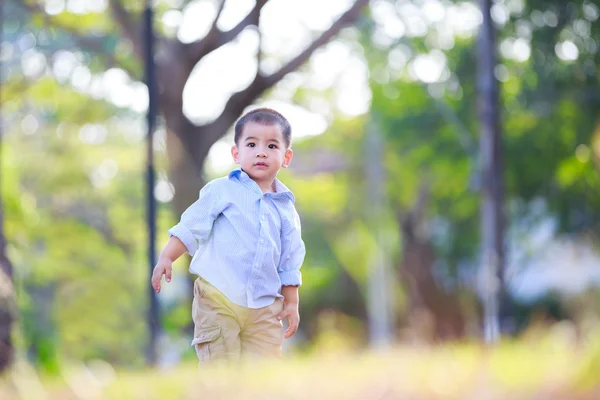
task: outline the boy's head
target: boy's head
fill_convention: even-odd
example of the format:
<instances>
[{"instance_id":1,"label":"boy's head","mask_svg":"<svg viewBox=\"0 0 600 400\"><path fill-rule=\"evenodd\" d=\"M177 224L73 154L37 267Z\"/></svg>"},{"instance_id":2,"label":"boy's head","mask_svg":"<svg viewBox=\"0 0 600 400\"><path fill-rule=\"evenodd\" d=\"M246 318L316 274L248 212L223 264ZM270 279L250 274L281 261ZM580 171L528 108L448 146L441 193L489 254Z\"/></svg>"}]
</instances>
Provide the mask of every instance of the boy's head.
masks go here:
<instances>
[{"instance_id":1,"label":"boy's head","mask_svg":"<svg viewBox=\"0 0 600 400\"><path fill-rule=\"evenodd\" d=\"M242 136L244 129L248 123L254 123L265 126L278 125L283 137L287 149L291 148L291 126L285 117L275 110L268 108L259 108L251 111L239 118L235 125L235 130L234 141L236 145L239 145L239 141Z\"/></svg>"},{"instance_id":2,"label":"boy's head","mask_svg":"<svg viewBox=\"0 0 600 400\"><path fill-rule=\"evenodd\" d=\"M277 111L267 108L260 108L251 111L244 115L236 122L234 139L235 143L231 150L234 162L240 165L242 169L246 173L262 187L270 187L278 172L281 167L286 168L291 161L293 154L291 148L291 128L289 122Z\"/></svg>"}]
</instances>

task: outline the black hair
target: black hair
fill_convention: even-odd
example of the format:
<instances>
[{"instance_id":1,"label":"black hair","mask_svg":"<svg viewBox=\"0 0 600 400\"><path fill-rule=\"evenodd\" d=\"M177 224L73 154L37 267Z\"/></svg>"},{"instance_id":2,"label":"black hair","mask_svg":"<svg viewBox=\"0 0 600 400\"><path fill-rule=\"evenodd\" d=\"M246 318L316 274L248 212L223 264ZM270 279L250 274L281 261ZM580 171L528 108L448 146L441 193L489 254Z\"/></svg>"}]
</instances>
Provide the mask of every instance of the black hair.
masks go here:
<instances>
[{"instance_id":1,"label":"black hair","mask_svg":"<svg viewBox=\"0 0 600 400\"><path fill-rule=\"evenodd\" d=\"M239 118L235 125L235 131L234 140L237 145L242 135L244 129L247 123L251 122L263 125L273 125L278 124L281 129L287 149L291 146L291 127L287 119L281 113L269 108L257 108L245 114Z\"/></svg>"}]
</instances>

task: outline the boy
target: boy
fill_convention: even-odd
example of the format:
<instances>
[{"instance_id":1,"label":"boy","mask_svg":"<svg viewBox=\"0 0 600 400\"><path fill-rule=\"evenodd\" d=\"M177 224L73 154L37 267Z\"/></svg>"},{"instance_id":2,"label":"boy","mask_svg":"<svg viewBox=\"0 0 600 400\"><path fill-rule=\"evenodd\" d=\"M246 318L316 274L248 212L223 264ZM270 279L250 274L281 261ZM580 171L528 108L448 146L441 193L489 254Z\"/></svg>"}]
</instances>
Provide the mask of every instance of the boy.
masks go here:
<instances>
[{"instance_id":1,"label":"boy","mask_svg":"<svg viewBox=\"0 0 600 400\"><path fill-rule=\"evenodd\" d=\"M276 177L279 169L288 167L292 159L290 123L280 114L269 108L260 108L249 112L240 118L235 125L235 143L231 150L234 161L239 167L224 177L209 182L200 192L199 199L182 214L180 222L169 230L170 239L160 255L151 280L156 293L160 292L162 275L170 282L173 262L186 251L193 256L189 271L198 275L194 285L192 315L195 327L192 344L201 363L217 360L235 361L246 356L280 356L282 352L282 319L287 318L289 325L284 337L289 338L296 332L299 324L298 301L298 287L302 284L300 270L305 254L305 248L301 236L299 218L294 206L294 195Z\"/></svg>"}]
</instances>

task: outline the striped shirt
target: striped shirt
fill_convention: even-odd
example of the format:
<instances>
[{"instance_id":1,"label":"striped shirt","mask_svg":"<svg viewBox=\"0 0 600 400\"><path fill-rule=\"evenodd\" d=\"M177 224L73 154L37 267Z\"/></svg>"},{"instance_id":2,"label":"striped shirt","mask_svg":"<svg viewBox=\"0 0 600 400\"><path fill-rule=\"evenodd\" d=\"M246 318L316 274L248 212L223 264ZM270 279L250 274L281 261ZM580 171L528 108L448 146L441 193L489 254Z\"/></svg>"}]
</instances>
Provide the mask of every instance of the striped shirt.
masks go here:
<instances>
[{"instance_id":1,"label":"striped shirt","mask_svg":"<svg viewBox=\"0 0 600 400\"><path fill-rule=\"evenodd\" d=\"M240 169L235 169L226 177L215 179L203 187L197 200L182 215L179 223L169 230L169 235L178 237L193 257L189 270L205 279L236 304L250 308L260 308L272 304L281 294L281 286L300 286L302 282L300 268L305 256L305 247L301 237L300 221L294 205L294 197L291 191L276 178L275 183L275 193L263 193L256 182Z\"/></svg>"}]
</instances>

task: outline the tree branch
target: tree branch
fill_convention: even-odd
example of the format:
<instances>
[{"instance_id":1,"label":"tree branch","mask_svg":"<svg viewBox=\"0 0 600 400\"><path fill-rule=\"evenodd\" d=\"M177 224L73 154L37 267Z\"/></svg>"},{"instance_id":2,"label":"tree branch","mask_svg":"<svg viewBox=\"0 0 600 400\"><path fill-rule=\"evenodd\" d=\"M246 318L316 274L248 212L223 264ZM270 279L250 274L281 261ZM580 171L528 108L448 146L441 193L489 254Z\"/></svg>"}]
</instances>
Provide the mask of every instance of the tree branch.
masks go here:
<instances>
[{"instance_id":1,"label":"tree branch","mask_svg":"<svg viewBox=\"0 0 600 400\"><path fill-rule=\"evenodd\" d=\"M263 36L260 30L260 22L257 23L257 28L258 42L256 59L257 61L257 74L259 70L260 72L260 66L262 62L263 58Z\"/></svg>"},{"instance_id":2,"label":"tree branch","mask_svg":"<svg viewBox=\"0 0 600 400\"><path fill-rule=\"evenodd\" d=\"M219 19L221 15L224 8L225 4L227 0L221 0L221 2L217 11L217 13L214 19L211 27L208 34L210 35L213 32L218 30L217 25Z\"/></svg>"},{"instance_id":3,"label":"tree branch","mask_svg":"<svg viewBox=\"0 0 600 400\"><path fill-rule=\"evenodd\" d=\"M284 76L300 67L303 63L307 61L314 51L328 42L344 27L356 21L360 15L362 9L368 2L368 0L356 0L352 7L343 14L324 32L306 49L276 72L265 78L265 80L269 88L281 80Z\"/></svg>"},{"instance_id":4,"label":"tree branch","mask_svg":"<svg viewBox=\"0 0 600 400\"><path fill-rule=\"evenodd\" d=\"M230 125L239 115L247 105L251 104L264 92L272 87L281 80L284 76L300 67L312 54L316 49L325 44L330 40L344 27L356 21L360 15L362 9L368 2L368 0L356 0L352 7L344 13L306 49L295 57L277 71L267 77L260 74L260 65L257 69L257 73L252 83L245 89L232 95L227 102L223 111L217 119L208 125L210 128L206 130L211 136L211 140L214 142L224 135Z\"/></svg>"},{"instance_id":5,"label":"tree branch","mask_svg":"<svg viewBox=\"0 0 600 400\"><path fill-rule=\"evenodd\" d=\"M123 6L120 0L110 0L111 11L117 22L123 35L131 41L135 53L139 58L143 59L144 55L144 50L140 33L140 25L134 21L132 17Z\"/></svg>"},{"instance_id":6,"label":"tree branch","mask_svg":"<svg viewBox=\"0 0 600 400\"><path fill-rule=\"evenodd\" d=\"M189 62L194 65L200 61L206 55L235 39L246 27L253 25L258 26L261 10L268 0L257 0L255 5L245 18L240 21L237 25L230 30L224 32L218 29L216 25L224 6L226 0L223 0L218 11L211 28L207 34L203 38L191 43L185 45L186 50Z\"/></svg>"}]
</instances>

